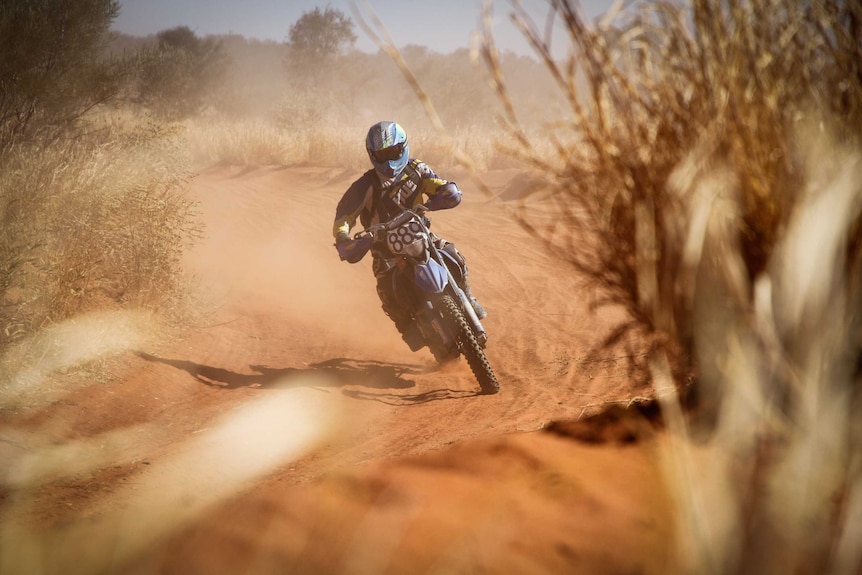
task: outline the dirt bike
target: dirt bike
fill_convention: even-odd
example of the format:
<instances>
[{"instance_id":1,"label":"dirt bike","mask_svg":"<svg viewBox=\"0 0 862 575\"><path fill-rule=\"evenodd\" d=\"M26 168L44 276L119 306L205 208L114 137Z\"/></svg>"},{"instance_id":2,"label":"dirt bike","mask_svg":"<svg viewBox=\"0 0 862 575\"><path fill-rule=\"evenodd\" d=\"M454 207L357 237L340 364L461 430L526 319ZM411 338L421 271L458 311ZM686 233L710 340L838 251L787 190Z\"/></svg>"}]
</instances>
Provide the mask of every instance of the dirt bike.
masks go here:
<instances>
[{"instance_id":1,"label":"dirt bike","mask_svg":"<svg viewBox=\"0 0 862 575\"><path fill-rule=\"evenodd\" d=\"M429 228L430 221L426 216L424 206L419 206L414 210L406 210L390 221L372 225L355 234L351 245L342 257L353 263L362 259L376 241L383 243L396 260L396 296L400 304L409 309L433 356L441 364L464 356L484 394L493 394L499 390L499 384L483 350L487 342L487 334L467 296L456 280L461 274L460 266L453 256L436 246Z\"/></svg>"}]
</instances>

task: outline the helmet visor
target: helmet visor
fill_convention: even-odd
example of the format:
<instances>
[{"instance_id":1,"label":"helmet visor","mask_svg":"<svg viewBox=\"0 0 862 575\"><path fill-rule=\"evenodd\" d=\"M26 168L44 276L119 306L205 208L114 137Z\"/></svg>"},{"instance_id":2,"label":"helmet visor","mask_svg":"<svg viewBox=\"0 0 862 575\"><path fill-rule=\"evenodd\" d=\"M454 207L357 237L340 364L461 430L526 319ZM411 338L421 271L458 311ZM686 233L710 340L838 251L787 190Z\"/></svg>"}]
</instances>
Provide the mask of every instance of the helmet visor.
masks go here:
<instances>
[{"instance_id":1,"label":"helmet visor","mask_svg":"<svg viewBox=\"0 0 862 575\"><path fill-rule=\"evenodd\" d=\"M379 162L398 160L403 154L405 147L405 143L400 143L371 153L372 158Z\"/></svg>"}]
</instances>

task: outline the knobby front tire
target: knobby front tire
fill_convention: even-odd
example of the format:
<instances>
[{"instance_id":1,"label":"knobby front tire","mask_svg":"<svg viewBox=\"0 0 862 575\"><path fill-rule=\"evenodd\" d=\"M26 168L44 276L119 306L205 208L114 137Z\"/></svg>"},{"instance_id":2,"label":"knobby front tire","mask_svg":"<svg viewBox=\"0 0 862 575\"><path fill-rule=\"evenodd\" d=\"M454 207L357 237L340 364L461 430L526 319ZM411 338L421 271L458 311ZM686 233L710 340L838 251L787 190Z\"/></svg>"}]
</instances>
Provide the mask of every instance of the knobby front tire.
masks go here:
<instances>
[{"instance_id":1,"label":"knobby front tire","mask_svg":"<svg viewBox=\"0 0 862 575\"><path fill-rule=\"evenodd\" d=\"M441 300L443 312L450 329L457 339L461 352L465 357L484 394L493 394L499 392L499 384L480 344L455 301L450 295L442 295Z\"/></svg>"}]
</instances>

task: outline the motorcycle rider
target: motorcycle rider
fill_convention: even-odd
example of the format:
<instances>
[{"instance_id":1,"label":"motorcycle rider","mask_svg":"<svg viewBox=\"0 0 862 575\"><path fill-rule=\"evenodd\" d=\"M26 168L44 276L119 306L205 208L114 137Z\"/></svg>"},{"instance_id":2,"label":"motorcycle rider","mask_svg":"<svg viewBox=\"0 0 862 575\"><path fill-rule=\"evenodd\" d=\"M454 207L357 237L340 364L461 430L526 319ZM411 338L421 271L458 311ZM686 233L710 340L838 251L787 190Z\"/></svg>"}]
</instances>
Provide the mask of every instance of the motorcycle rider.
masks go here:
<instances>
[{"instance_id":1,"label":"motorcycle rider","mask_svg":"<svg viewBox=\"0 0 862 575\"><path fill-rule=\"evenodd\" d=\"M406 209L415 209L422 204L430 211L454 208L460 203L462 193L455 183L442 179L423 162L409 156L409 147L406 133L400 125L392 121L382 121L371 126L366 137L366 149L373 167L356 180L343 195L337 206L333 229L335 244L341 259L355 264L365 253L348 234L358 218L364 227L388 221ZM384 311L391 319L412 351L417 351L425 345L424 339L409 311L398 304L395 293L396 260L381 241L372 245L373 269L377 282L377 290ZM449 253L458 263L461 277L456 279L472 304L480 320L486 316L485 310L471 294L465 260L453 244L431 234L436 247Z\"/></svg>"}]
</instances>

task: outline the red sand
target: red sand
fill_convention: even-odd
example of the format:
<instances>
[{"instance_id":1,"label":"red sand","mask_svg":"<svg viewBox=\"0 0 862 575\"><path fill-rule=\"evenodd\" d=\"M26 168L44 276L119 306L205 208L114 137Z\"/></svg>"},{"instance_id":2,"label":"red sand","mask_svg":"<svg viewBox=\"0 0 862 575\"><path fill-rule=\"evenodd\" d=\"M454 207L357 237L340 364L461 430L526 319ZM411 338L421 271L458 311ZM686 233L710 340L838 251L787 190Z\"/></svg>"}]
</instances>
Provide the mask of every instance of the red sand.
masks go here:
<instances>
[{"instance_id":1,"label":"red sand","mask_svg":"<svg viewBox=\"0 0 862 575\"><path fill-rule=\"evenodd\" d=\"M329 233L335 205L356 174L311 168L216 168L197 177L191 185L206 224L206 238L188 256L187 265L208 315L181 340L156 342L125 356L114 380L78 387L47 407L0 410L0 430L31 450L80 444L81 458L112 449L115 456L74 468L63 464L56 475L3 491L2 574L27 565L35 573L668 573L673 527L669 500L655 462L653 434L639 432L636 437L586 421L587 434L562 425L563 433L543 429L555 421L572 421L650 392L632 382L625 356L587 356L619 318L609 311L589 312L590 290L564 263L554 259L507 216L504 203L484 198L463 174L450 175L466 192L457 209L432 214L434 231L457 245L467 258L474 292L489 311L487 354L502 386L499 395L482 396L465 362L439 369L427 350L411 353L380 309L368 260L352 266L339 261ZM493 191L512 195L518 173L488 174ZM22 453L10 446L0 456L20 468Z\"/></svg>"}]
</instances>

